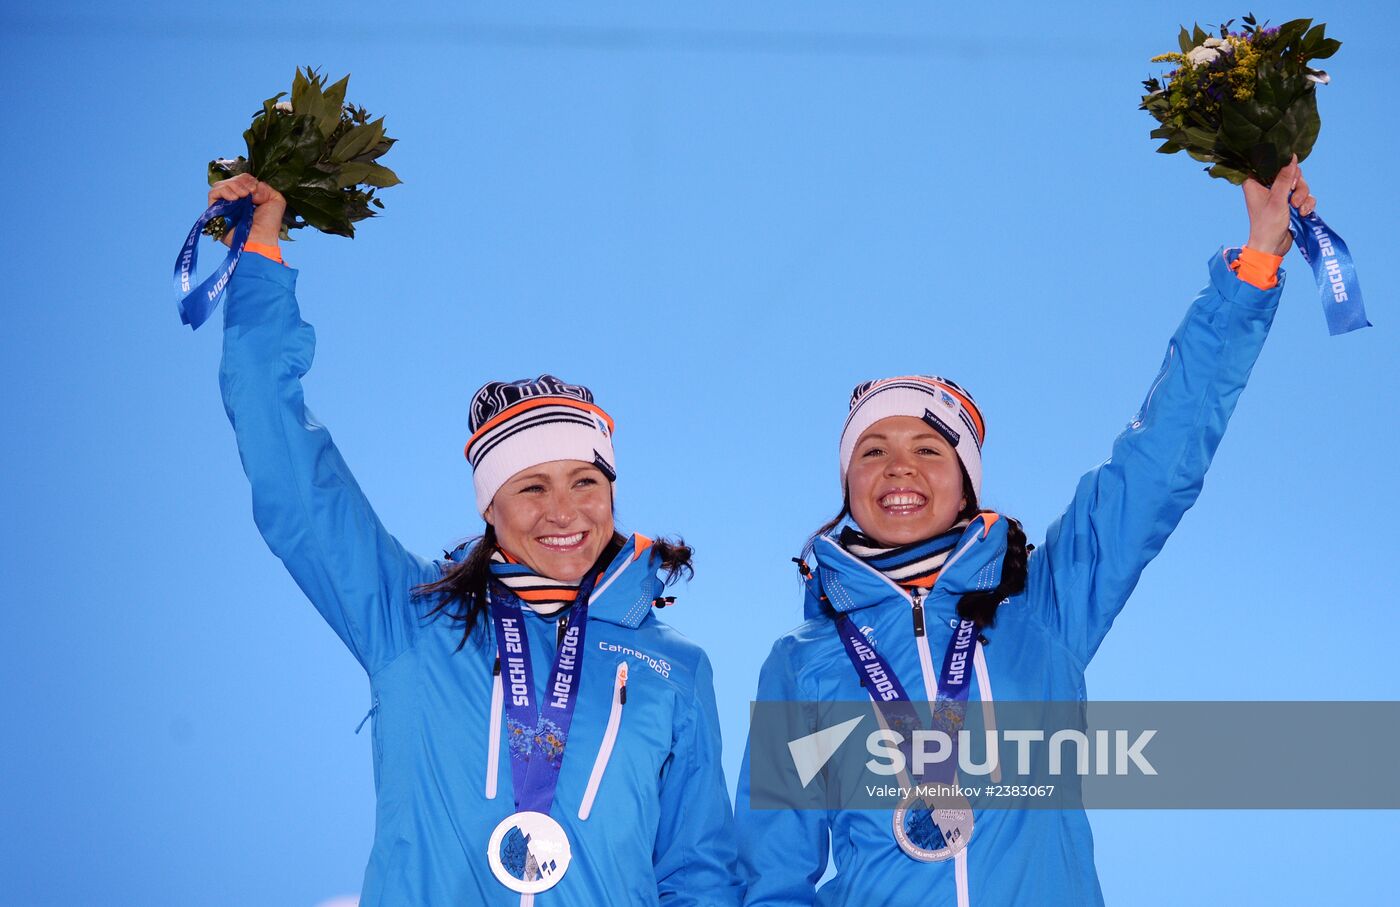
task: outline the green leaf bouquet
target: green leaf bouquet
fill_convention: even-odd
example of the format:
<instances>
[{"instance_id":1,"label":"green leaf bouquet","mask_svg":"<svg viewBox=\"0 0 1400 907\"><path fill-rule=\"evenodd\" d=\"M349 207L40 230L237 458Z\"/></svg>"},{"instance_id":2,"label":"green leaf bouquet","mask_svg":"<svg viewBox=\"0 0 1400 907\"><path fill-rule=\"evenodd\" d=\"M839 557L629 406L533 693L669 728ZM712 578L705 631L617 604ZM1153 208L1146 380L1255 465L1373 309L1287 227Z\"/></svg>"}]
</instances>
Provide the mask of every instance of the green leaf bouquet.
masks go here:
<instances>
[{"instance_id":1,"label":"green leaf bouquet","mask_svg":"<svg viewBox=\"0 0 1400 907\"><path fill-rule=\"evenodd\" d=\"M1342 44L1325 36L1325 25L1312 26L1312 19L1296 19L1275 27L1259 24L1252 13L1243 18L1240 31L1231 31L1232 20L1218 27L1217 37L1196 26L1189 33L1183 26L1179 38L1180 51L1152 57L1152 62L1172 62L1178 67L1161 78L1147 78L1140 108L1149 112L1160 125L1150 135L1165 142L1156 150L1162 153L1184 152L1207 165L1208 174L1240 185L1250 176L1268 185L1295 154L1301 162L1309 155L1321 129L1314 88L1330 81L1326 72L1310 67L1310 61L1331 57Z\"/></svg>"},{"instance_id":2,"label":"green leaf bouquet","mask_svg":"<svg viewBox=\"0 0 1400 907\"><path fill-rule=\"evenodd\" d=\"M280 237L287 240L290 230L309 226L330 234L354 237L354 223L373 216L384 205L374 192L400 183L394 172L378 162L397 140L386 136L382 117L372 120L366 109L345 103L348 75L327 87L327 78L308 67L296 71L289 101L284 91L264 101L244 135L248 155L211 161L208 166L209 185L248 172L281 193L288 202ZM218 239L229 229L225 219L215 217L203 231Z\"/></svg>"}]
</instances>

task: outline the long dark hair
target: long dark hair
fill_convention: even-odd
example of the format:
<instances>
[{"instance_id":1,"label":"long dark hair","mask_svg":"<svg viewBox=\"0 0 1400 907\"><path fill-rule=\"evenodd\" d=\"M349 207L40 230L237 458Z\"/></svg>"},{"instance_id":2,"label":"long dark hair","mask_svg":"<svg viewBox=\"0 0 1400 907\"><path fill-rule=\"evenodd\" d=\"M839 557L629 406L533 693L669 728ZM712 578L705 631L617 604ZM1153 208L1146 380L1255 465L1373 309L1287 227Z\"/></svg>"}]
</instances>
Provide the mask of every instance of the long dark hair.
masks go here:
<instances>
[{"instance_id":1,"label":"long dark hair","mask_svg":"<svg viewBox=\"0 0 1400 907\"><path fill-rule=\"evenodd\" d=\"M461 624L462 636L457 647L458 652L465 646L476 626L482 622L487 607L486 593L491 574L491 556L497 548L497 538L494 526L488 523L484 534L461 545L457 550L468 552L462 560L454 561L439 580L415 587L412 594L418 598L436 597L436 604L424 617L425 622L445 617ZM680 537L673 540L663 537L653 541L652 548L665 571L664 584L668 586L680 578L694 578L693 551ZM600 570L607 566L626 543L626 537L615 531L593 569Z\"/></svg>"},{"instance_id":2,"label":"long dark hair","mask_svg":"<svg viewBox=\"0 0 1400 907\"><path fill-rule=\"evenodd\" d=\"M1029 553L1034 547L1028 545L1022 525L1014 518L1001 514L1008 522L1007 552L1004 558L1000 584L992 590L967 592L960 597L957 609L961 619L974 621L980 629L995 627L997 609L1004 600L1022 592L1026 583ZM851 516L848 492L840 512L809 536L803 549L803 558L808 558L817 539L834 529ZM957 521L969 521L984 511L979 508L976 493L967 474L963 471L963 495L968 503L958 515Z\"/></svg>"}]
</instances>

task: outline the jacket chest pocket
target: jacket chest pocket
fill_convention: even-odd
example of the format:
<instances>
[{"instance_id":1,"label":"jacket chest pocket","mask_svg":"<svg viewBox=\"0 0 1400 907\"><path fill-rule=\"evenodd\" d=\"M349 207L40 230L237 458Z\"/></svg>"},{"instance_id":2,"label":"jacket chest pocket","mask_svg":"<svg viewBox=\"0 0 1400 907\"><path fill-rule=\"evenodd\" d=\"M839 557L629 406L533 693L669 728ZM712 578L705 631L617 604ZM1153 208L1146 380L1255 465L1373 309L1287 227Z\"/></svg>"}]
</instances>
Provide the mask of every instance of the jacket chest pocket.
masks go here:
<instances>
[{"instance_id":1,"label":"jacket chest pocket","mask_svg":"<svg viewBox=\"0 0 1400 907\"><path fill-rule=\"evenodd\" d=\"M587 820L591 814L604 778L617 748L627 701L628 663L622 660L616 666L608 715L601 742L593 763L577 815L580 820Z\"/></svg>"}]
</instances>

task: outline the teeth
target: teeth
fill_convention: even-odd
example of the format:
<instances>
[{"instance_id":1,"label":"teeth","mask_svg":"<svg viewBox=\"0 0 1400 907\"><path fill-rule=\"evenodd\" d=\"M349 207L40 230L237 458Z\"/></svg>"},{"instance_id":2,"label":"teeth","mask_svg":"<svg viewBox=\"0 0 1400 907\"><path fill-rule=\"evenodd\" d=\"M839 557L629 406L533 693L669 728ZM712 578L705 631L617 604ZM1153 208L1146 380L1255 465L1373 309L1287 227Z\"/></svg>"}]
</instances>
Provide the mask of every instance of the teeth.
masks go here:
<instances>
[{"instance_id":1,"label":"teeth","mask_svg":"<svg viewBox=\"0 0 1400 907\"><path fill-rule=\"evenodd\" d=\"M900 507L919 506L924 504L926 500L922 495L911 493L891 493L880 499L881 506L888 507Z\"/></svg>"},{"instance_id":2,"label":"teeth","mask_svg":"<svg viewBox=\"0 0 1400 907\"><path fill-rule=\"evenodd\" d=\"M580 532L566 536L547 536L539 538L540 543L552 547L570 547L577 544L584 538L584 532Z\"/></svg>"}]
</instances>

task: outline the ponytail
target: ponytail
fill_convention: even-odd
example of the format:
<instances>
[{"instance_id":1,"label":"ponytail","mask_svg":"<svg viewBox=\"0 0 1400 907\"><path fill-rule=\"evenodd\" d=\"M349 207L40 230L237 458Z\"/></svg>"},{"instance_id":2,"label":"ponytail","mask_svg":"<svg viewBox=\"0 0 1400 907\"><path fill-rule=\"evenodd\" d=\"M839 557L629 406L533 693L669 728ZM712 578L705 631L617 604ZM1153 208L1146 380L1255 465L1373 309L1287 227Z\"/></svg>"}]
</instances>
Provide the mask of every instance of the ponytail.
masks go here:
<instances>
[{"instance_id":1,"label":"ponytail","mask_svg":"<svg viewBox=\"0 0 1400 907\"><path fill-rule=\"evenodd\" d=\"M1004 514L997 514L1008 522L1007 549L1003 562L1000 582L995 589L965 593L960 598L957 608L960 618L975 622L980 630L995 627L997 609L1003 601L1022 592L1026 583L1028 567L1028 554L1034 547L1027 544L1025 532L1019 520ZM959 519L970 521L979 514L995 512L979 508L976 492L965 470L963 474L963 494L968 503L959 515Z\"/></svg>"},{"instance_id":2,"label":"ponytail","mask_svg":"<svg viewBox=\"0 0 1400 907\"><path fill-rule=\"evenodd\" d=\"M1022 592L1026 585L1029 553L1034 547L1027 545L1025 533L1021 524L1017 519L1001 514L1008 524L1007 537L1007 549L1003 562L1000 582L995 589L965 593L961 596L957 608L959 616L965 620L971 620L981 629L995 627L997 609L1003 601Z\"/></svg>"},{"instance_id":3,"label":"ponytail","mask_svg":"<svg viewBox=\"0 0 1400 907\"><path fill-rule=\"evenodd\" d=\"M665 570L664 585L669 586L681 578L688 580L694 577L693 548L685 544L679 536L673 540L667 537L657 537L652 546L659 559L661 568Z\"/></svg>"},{"instance_id":4,"label":"ponytail","mask_svg":"<svg viewBox=\"0 0 1400 907\"><path fill-rule=\"evenodd\" d=\"M457 647L458 652L464 647L486 609L486 591L491 575L491 556L498 546L495 528L488 523L484 534L476 539L467 541L452 553L469 549L465 559L447 566L439 580L415 587L411 592L415 598L438 597L437 603L424 617L425 623L444 616L463 625L463 635Z\"/></svg>"}]
</instances>

